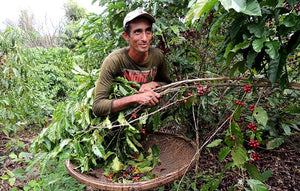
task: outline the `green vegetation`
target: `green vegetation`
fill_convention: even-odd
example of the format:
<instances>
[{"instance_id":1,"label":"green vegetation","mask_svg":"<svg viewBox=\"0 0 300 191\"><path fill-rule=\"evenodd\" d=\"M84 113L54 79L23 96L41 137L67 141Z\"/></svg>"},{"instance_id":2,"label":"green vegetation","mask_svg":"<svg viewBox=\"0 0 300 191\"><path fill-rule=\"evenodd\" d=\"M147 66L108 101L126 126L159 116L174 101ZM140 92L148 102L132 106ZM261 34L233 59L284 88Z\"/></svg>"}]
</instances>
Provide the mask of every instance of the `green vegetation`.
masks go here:
<instances>
[{"instance_id":1,"label":"green vegetation","mask_svg":"<svg viewBox=\"0 0 300 191\"><path fill-rule=\"evenodd\" d=\"M85 186L69 176L64 166L64 159L71 158L83 173L104 165L110 171L115 173L128 167L127 161L135 158L140 152L140 138L146 133L164 128L182 132L198 144L200 156L204 149L210 150L218 147L219 161L225 167L217 174L211 174L211 168L204 172L198 172L196 166L194 174L188 174L182 179L174 182L172 190L214 190L218 188L225 172L235 174L240 181L225 189L267 190L265 182L272 174L272 169L261 172L256 166L264 150L278 149L291 136L299 133L299 105L300 15L299 11L300 5L296 0L252 0L172 1L156 0L143 2L135 1L93 0L106 8L100 15L88 14L72 3L66 6L69 21L50 47L45 45L42 36L35 31L16 28L8 28L0 34L0 132L11 139L6 145L9 155L0 157L0 164L9 159L24 166L13 171L8 169L0 171L2 181L10 185L12 190L45 190L83 190ZM126 13L138 7L142 7L156 17L153 46L163 49L169 67L173 83L158 90L163 96L166 104L149 109L130 108L116 116L108 118L98 118L92 113L93 91L103 59L115 49L127 46L121 35L123 19ZM112 96L116 97L135 93L131 83L119 78L112 88ZM130 164L138 167L139 172L147 172L157 163L158 149L154 148L142 158L147 164ZM40 133L31 143L30 150L24 152L25 148L24 143L18 139L21 133L30 129ZM115 136L110 135L111 130L115 130ZM224 163L229 157L232 162ZM209 137L201 141L200 137ZM24 183L17 185L17 181ZM204 184L197 184L200 180Z\"/></svg>"}]
</instances>

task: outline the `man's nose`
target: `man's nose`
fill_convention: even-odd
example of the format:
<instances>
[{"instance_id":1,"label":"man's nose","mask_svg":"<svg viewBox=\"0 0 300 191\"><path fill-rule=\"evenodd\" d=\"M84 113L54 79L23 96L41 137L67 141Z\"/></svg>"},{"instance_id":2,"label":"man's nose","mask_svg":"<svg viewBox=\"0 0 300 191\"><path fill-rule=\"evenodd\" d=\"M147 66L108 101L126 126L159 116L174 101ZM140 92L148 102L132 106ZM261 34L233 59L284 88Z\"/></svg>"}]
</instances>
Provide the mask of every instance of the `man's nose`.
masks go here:
<instances>
[{"instance_id":1,"label":"man's nose","mask_svg":"<svg viewBox=\"0 0 300 191\"><path fill-rule=\"evenodd\" d=\"M147 41L147 36L146 32L143 32L142 35L142 39L143 41Z\"/></svg>"}]
</instances>

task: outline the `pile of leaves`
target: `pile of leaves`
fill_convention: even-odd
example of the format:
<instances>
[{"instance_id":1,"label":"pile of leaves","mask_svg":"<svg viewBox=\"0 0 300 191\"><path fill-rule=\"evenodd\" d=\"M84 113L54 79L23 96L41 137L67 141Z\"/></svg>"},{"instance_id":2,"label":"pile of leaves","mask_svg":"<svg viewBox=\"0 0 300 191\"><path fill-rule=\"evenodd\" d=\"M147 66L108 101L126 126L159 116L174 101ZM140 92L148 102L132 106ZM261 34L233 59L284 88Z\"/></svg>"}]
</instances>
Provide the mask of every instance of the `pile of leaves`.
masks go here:
<instances>
[{"instance_id":1,"label":"pile of leaves","mask_svg":"<svg viewBox=\"0 0 300 191\"><path fill-rule=\"evenodd\" d=\"M49 160L57 157L62 158L69 158L72 162L78 166L78 170L83 173L87 173L98 168L105 168L105 174L111 182L122 182L127 183L142 180L151 179L155 177L151 171L159 161L159 148L155 145L144 152L143 146L147 140L147 129L152 127L146 127L148 117L147 115L148 109L141 110L142 106L135 108L130 108L117 114L103 118L94 116L91 109L93 97L93 88L91 88L83 102L78 102L72 100L68 103L59 105L54 114L52 123L40 133L37 139L33 142L32 147L33 151L37 153L37 157L32 162L29 167L30 168L37 162L41 160L41 172L44 172L46 164ZM124 78L118 78L111 86L111 91L110 98L116 98L131 95L138 91L133 87L139 87L139 84L125 80ZM129 115L134 111L135 115L143 116L135 120L134 115ZM84 73L79 67L76 72ZM88 79L91 75L86 74Z\"/></svg>"},{"instance_id":2,"label":"pile of leaves","mask_svg":"<svg viewBox=\"0 0 300 191\"><path fill-rule=\"evenodd\" d=\"M157 146L153 144L153 147L148 150L149 155L145 158L143 153L142 151L139 155L133 156L133 160L127 161L126 169L124 168L116 173L107 171L103 174L107 177L107 180L111 182L124 183L129 183L152 179L157 177L156 175L151 173L151 170L158 164L159 160L159 150Z\"/></svg>"}]
</instances>

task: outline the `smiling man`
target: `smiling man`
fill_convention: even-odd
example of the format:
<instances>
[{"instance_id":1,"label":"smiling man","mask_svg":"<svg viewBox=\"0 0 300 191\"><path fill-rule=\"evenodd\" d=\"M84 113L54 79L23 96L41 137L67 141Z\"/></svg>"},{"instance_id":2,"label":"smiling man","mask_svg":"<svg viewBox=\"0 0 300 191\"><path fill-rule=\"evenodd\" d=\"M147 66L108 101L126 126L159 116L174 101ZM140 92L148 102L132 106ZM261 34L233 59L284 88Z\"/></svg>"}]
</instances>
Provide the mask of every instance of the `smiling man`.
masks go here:
<instances>
[{"instance_id":1,"label":"smiling man","mask_svg":"<svg viewBox=\"0 0 300 191\"><path fill-rule=\"evenodd\" d=\"M162 85L170 82L167 65L166 65L164 57L160 50L151 46L153 35L152 25L155 21L154 17L141 9L136 9L125 16L123 23L123 31L122 35L129 44L129 46L122 48L111 53L104 61L101 68L100 73L95 89L93 108L94 113L98 116L108 115L123 110L132 105L137 104L143 104L147 106L152 107L158 104L161 95L153 91L153 89ZM142 85L137 94L117 99L109 99L109 90L111 85L116 77L123 77L130 81L134 81Z\"/></svg>"}]
</instances>

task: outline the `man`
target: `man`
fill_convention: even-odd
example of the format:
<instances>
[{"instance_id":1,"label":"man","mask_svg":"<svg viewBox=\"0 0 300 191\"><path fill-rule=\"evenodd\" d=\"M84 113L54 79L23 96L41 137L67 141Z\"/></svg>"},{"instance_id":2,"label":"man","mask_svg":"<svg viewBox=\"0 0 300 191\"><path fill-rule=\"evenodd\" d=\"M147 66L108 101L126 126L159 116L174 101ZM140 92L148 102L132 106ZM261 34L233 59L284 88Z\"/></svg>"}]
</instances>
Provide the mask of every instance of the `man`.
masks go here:
<instances>
[{"instance_id":1,"label":"man","mask_svg":"<svg viewBox=\"0 0 300 191\"><path fill-rule=\"evenodd\" d=\"M93 108L94 113L98 116L108 115L123 110L132 105L137 104L143 104L150 107L157 105L161 96L152 90L155 88L170 82L168 71L162 52L156 48L150 47L153 36L152 25L155 21L152 15L145 12L141 9L137 9L127 14L123 22L123 30L122 35L129 44L129 46L115 51L109 55L104 61L101 68L100 73L95 89ZM134 81L142 85L138 93L133 95L114 100L108 99L110 93L109 89L114 79L119 76L123 77L130 81Z\"/></svg>"}]
</instances>

